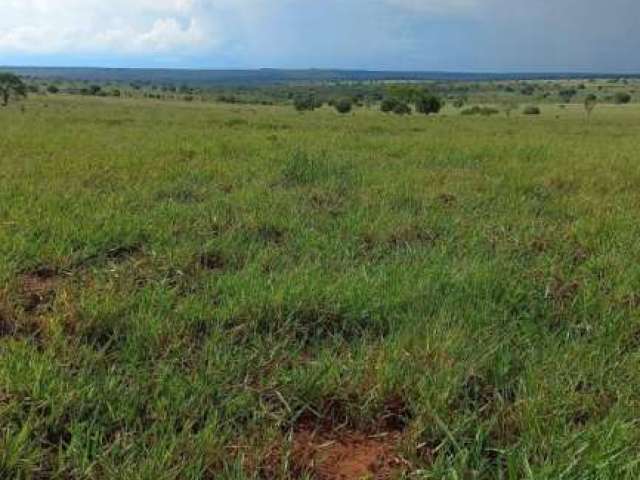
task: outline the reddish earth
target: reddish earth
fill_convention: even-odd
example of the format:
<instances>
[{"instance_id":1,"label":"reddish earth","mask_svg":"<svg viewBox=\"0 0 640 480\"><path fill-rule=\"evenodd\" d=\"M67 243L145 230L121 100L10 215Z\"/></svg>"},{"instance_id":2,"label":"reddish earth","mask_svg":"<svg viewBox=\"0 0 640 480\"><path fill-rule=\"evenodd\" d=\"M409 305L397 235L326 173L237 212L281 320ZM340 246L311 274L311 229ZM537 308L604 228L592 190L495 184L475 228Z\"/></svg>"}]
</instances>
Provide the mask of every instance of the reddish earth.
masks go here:
<instances>
[{"instance_id":1,"label":"reddish earth","mask_svg":"<svg viewBox=\"0 0 640 480\"><path fill-rule=\"evenodd\" d=\"M345 432L333 435L317 435L311 432L302 431L295 435L293 449L293 461L299 470L311 473L317 480L337 480L390 479L402 469L404 462L396 453L399 437L397 433L384 434L372 437L356 432Z\"/></svg>"}]
</instances>

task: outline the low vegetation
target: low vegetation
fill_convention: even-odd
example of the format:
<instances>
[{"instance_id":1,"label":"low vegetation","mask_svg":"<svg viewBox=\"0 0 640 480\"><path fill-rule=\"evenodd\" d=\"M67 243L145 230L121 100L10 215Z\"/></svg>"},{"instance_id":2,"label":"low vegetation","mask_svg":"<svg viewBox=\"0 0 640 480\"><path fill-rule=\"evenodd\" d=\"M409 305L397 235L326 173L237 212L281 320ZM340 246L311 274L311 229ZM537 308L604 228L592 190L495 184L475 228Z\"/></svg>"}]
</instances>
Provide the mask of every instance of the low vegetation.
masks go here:
<instances>
[{"instance_id":1,"label":"low vegetation","mask_svg":"<svg viewBox=\"0 0 640 480\"><path fill-rule=\"evenodd\" d=\"M476 115L489 116L498 114L500 112L496 109L491 107L481 106L475 106L465 109L460 112L463 115Z\"/></svg>"},{"instance_id":2,"label":"low vegetation","mask_svg":"<svg viewBox=\"0 0 640 480\"><path fill-rule=\"evenodd\" d=\"M329 99L317 88L303 115L294 110L295 95L275 105L199 101L196 91L192 102L134 97L121 84L122 97L39 92L0 110L0 451L0 479L342 479L385 478L430 479L635 479L639 477L640 271L633 259L640 253L638 167L640 109L634 104L601 106L587 124L581 102L593 110L597 84L587 83L565 109L547 102L535 118L461 115L448 101L437 115L385 116L378 111L431 113L407 88L386 88L376 103L334 91ZM495 105L526 90L529 105L542 90L557 91L558 85L509 83L491 89ZM315 106L346 97L354 115L337 115L333 108ZM471 105L480 98L465 90Z\"/></svg>"},{"instance_id":3,"label":"low vegetation","mask_svg":"<svg viewBox=\"0 0 640 480\"><path fill-rule=\"evenodd\" d=\"M523 114L528 115L540 115L541 113L541 109L537 106L528 106L523 109Z\"/></svg>"}]
</instances>

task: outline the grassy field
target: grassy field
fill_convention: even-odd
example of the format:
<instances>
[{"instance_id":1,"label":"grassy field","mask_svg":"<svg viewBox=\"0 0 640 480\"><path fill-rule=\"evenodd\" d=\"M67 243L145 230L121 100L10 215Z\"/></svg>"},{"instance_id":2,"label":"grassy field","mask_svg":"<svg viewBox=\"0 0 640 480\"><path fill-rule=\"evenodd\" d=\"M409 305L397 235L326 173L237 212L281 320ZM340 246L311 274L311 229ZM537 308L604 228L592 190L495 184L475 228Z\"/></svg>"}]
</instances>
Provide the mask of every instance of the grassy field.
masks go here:
<instances>
[{"instance_id":1,"label":"grassy field","mask_svg":"<svg viewBox=\"0 0 640 480\"><path fill-rule=\"evenodd\" d=\"M542 116L462 117L452 109L436 117L396 117L365 109L342 118L327 108L301 115L286 107L231 106L63 97L34 99L0 110L0 479L343 479L380 478L455 479L637 479L640 475L640 165L639 106L599 106L588 124L581 106L542 106Z\"/></svg>"}]
</instances>

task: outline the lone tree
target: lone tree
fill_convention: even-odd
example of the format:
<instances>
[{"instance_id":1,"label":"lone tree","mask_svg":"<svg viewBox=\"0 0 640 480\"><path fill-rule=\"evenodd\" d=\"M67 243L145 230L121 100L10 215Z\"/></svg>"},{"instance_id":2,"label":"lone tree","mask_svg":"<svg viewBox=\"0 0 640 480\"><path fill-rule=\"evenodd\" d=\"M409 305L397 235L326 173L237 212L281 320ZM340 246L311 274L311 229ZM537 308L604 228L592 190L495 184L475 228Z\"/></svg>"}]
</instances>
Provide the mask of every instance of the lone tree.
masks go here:
<instances>
[{"instance_id":1,"label":"lone tree","mask_svg":"<svg viewBox=\"0 0 640 480\"><path fill-rule=\"evenodd\" d=\"M0 72L0 97L2 100L2 106L7 106L11 98L15 99L27 96L27 87L23 81L17 76L11 73L4 73Z\"/></svg>"},{"instance_id":2,"label":"lone tree","mask_svg":"<svg viewBox=\"0 0 640 480\"><path fill-rule=\"evenodd\" d=\"M335 102L334 107L338 113L342 114L346 114L352 111L352 102L350 99L346 98L342 98Z\"/></svg>"},{"instance_id":3,"label":"lone tree","mask_svg":"<svg viewBox=\"0 0 640 480\"><path fill-rule=\"evenodd\" d=\"M437 97L433 95L425 95L415 100L416 111L426 115L439 113L443 106L443 102Z\"/></svg>"},{"instance_id":4,"label":"lone tree","mask_svg":"<svg viewBox=\"0 0 640 480\"><path fill-rule=\"evenodd\" d=\"M616 104L627 104L631 102L632 98L630 94L625 92L617 92L614 97L614 100Z\"/></svg>"},{"instance_id":5,"label":"lone tree","mask_svg":"<svg viewBox=\"0 0 640 480\"><path fill-rule=\"evenodd\" d=\"M594 94L589 94L585 99L584 105L588 120L590 117L592 112L596 106L598 101L597 96Z\"/></svg>"}]
</instances>

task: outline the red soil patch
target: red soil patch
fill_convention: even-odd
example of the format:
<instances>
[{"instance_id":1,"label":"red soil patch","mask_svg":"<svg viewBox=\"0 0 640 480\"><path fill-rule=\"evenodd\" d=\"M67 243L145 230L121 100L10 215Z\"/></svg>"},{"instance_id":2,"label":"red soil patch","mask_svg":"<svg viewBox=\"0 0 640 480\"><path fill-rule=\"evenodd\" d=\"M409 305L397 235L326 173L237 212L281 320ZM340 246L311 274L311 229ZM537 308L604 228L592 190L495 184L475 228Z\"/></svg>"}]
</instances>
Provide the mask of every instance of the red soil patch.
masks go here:
<instances>
[{"instance_id":1,"label":"red soil patch","mask_svg":"<svg viewBox=\"0 0 640 480\"><path fill-rule=\"evenodd\" d=\"M376 436L367 436L358 432L343 432L329 435L323 434L317 434L307 431L302 431L295 435L292 453L292 459L297 471L311 473L317 480L352 480L375 479L385 480L394 478L402 469L406 462L395 453L399 439L399 434L395 433L384 434Z\"/></svg>"}]
</instances>

